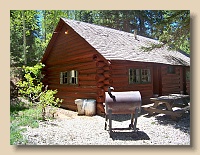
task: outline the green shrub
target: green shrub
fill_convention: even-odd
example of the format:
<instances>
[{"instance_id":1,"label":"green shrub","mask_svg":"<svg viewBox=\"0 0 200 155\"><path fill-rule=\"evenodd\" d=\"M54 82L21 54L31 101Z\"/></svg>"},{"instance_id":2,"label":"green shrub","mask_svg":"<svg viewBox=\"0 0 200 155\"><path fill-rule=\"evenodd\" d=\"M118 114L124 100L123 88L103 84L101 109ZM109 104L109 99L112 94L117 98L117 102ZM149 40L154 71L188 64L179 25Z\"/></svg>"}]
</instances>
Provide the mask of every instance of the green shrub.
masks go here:
<instances>
[{"instance_id":1,"label":"green shrub","mask_svg":"<svg viewBox=\"0 0 200 155\"><path fill-rule=\"evenodd\" d=\"M48 84L45 88L41 80L43 76L41 71L44 66L42 63L39 63L32 67L23 67L25 73L24 78L24 80L18 82L17 85L19 88L19 93L24 97L28 98L30 102L30 103L36 105L40 110L41 108L42 116L43 120L45 120L46 112L46 107L49 106L53 107L54 106L59 106L59 102L60 104L62 101L61 99L57 98L54 97L54 96L57 92L57 90L48 90Z\"/></svg>"}]
</instances>

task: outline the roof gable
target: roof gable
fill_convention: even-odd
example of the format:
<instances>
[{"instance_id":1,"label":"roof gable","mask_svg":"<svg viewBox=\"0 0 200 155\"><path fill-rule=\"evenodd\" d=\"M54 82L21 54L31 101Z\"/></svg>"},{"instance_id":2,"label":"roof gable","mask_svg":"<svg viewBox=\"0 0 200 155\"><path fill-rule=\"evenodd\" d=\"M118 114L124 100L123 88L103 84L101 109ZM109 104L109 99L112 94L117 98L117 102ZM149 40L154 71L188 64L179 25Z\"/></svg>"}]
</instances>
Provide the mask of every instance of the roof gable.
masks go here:
<instances>
[{"instance_id":1,"label":"roof gable","mask_svg":"<svg viewBox=\"0 0 200 155\"><path fill-rule=\"evenodd\" d=\"M134 34L109 28L96 25L83 22L76 21L62 18L62 20L66 23L71 27L102 55L108 60L127 60L134 61L151 62L168 64L177 65L184 65L189 66L190 64L190 60L189 56L187 56L178 51L170 50L165 46L161 48L157 48L152 50L148 52L144 52L141 48L142 47L148 47L152 44L159 44L159 41L158 41L137 35L137 41L135 38Z\"/></svg>"},{"instance_id":2,"label":"roof gable","mask_svg":"<svg viewBox=\"0 0 200 155\"><path fill-rule=\"evenodd\" d=\"M161 48L157 48L147 52L142 51L142 47L148 47L152 44L159 44L159 41L158 41L137 35L137 39L136 40L134 34L105 27L87 23L78 21L61 18L61 20L69 26L84 39L103 56L108 60L126 60L133 61L150 62L167 64L176 65L181 65L190 66L190 57L178 51L170 50L165 46Z\"/></svg>"}]
</instances>

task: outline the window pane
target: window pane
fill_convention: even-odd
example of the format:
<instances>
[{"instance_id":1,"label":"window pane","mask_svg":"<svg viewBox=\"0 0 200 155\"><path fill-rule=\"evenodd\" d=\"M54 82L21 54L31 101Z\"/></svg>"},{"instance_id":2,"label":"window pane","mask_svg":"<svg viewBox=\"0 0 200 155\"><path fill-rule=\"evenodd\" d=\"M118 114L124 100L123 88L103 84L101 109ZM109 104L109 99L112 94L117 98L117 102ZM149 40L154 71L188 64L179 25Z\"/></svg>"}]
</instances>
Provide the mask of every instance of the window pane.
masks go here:
<instances>
[{"instance_id":1,"label":"window pane","mask_svg":"<svg viewBox=\"0 0 200 155\"><path fill-rule=\"evenodd\" d=\"M129 69L129 84L133 83L133 70L131 69Z\"/></svg>"},{"instance_id":2,"label":"window pane","mask_svg":"<svg viewBox=\"0 0 200 155\"><path fill-rule=\"evenodd\" d=\"M60 84L67 84L68 82L68 73L66 72L61 72L60 75Z\"/></svg>"},{"instance_id":3,"label":"window pane","mask_svg":"<svg viewBox=\"0 0 200 155\"><path fill-rule=\"evenodd\" d=\"M150 82L151 82L151 80L150 69L142 69L141 72L141 82L145 83Z\"/></svg>"},{"instance_id":4,"label":"window pane","mask_svg":"<svg viewBox=\"0 0 200 155\"><path fill-rule=\"evenodd\" d=\"M175 67L173 66L168 66L167 70L168 72L168 74L175 74Z\"/></svg>"},{"instance_id":5,"label":"window pane","mask_svg":"<svg viewBox=\"0 0 200 155\"><path fill-rule=\"evenodd\" d=\"M70 73L70 84L78 84L78 72L76 70L72 70Z\"/></svg>"},{"instance_id":6,"label":"window pane","mask_svg":"<svg viewBox=\"0 0 200 155\"><path fill-rule=\"evenodd\" d=\"M135 83L139 83L140 81L140 70L138 69L129 69L129 82L130 84Z\"/></svg>"},{"instance_id":7,"label":"window pane","mask_svg":"<svg viewBox=\"0 0 200 155\"><path fill-rule=\"evenodd\" d=\"M186 71L186 81L190 81L190 71Z\"/></svg>"},{"instance_id":8,"label":"window pane","mask_svg":"<svg viewBox=\"0 0 200 155\"><path fill-rule=\"evenodd\" d=\"M60 84L63 84L63 73L61 71L60 76Z\"/></svg>"},{"instance_id":9,"label":"window pane","mask_svg":"<svg viewBox=\"0 0 200 155\"><path fill-rule=\"evenodd\" d=\"M68 83L68 73L66 72L64 72L63 83Z\"/></svg>"}]
</instances>

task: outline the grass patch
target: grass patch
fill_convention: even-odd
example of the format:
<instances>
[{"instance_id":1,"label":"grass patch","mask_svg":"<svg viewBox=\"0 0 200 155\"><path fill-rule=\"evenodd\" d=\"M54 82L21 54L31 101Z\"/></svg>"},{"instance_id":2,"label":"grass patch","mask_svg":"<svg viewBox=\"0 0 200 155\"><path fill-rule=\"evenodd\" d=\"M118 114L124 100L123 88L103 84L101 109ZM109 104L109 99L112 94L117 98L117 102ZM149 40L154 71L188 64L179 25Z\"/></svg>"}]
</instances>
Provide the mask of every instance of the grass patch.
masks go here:
<instances>
[{"instance_id":1,"label":"grass patch","mask_svg":"<svg viewBox=\"0 0 200 155\"><path fill-rule=\"evenodd\" d=\"M11 104L10 109L10 144L13 145L26 144L27 142L27 140L23 138L22 132L25 132L26 130L26 128L24 127L28 126L34 128L40 127L39 126L39 120L43 119L42 118L41 115L41 111L38 109L34 107L29 107L22 102L19 101L19 102L15 104Z\"/></svg>"},{"instance_id":2,"label":"grass patch","mask_svg":"<svg viewBox=\"0 0 200 155\"><path fill-rule=\"evenodd\" d=\"M27 141L23 136L22 133L26 131L27 130L26 127L36 128L39 127L39 121L43 121L42 113L42 109L37 106L31 106L28 101L23 100L27 103L22 102L22 100L20 99L15 99L17 100L12 100L10 106L10 144L13 145L24 145L28 142ZM45 117L48 119L53 119L53 114L55 113L56 109L55 107L51 107L46 111L48 115Z\"/></svg>"}]
</instances>

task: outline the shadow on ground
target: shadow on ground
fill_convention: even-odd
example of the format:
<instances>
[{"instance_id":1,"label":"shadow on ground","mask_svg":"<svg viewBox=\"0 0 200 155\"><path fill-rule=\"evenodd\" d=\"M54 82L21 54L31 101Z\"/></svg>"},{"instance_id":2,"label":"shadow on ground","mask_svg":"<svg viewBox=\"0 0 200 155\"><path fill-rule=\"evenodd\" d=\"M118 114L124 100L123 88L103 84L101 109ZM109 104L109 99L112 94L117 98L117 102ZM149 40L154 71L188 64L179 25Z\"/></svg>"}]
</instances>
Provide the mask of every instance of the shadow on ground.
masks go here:
<instances>
[{"instance_id":1,"label":"shadow on ground","mask_svg":"<svg viewBox=\"0 0 200 155\"><path fill-rule=\"evenodd\" d=\"M190 110L186 110L184 114L179 118L176 119L178 120L174 120L168 115L162 114L158 114L154 113L153 115L149 115L144 111L142 111L141 115L145 115L143 116L147 118L154 117L155 117L155 118L158 124L163 125L170 125L174 127L176 129L178 129L186 133L190 133Z\"/></svg>"},{"instance_id":2,"label":"shadow on ground","mask_svg":"<svg viewBox=\"0 0 200 155\"><path fill-rule=\"evenodd\" d=\"M112 137L110 137L114 140L130 140L134 141L141 140L150 140L149 136L144 132L142 131L132 132L134 131L120 131L120 132L116 130L114 132L113 130Z\"/></svg>"},{"instance_id":3,"label":"shadow on ground","mask_svg":"<svg viewBox=\"0 0 200 155\"><path fill-rule=\"evenodd\" d=\"M176 120L172 120L170 116L166 115L161 116L157 116L155 117L157 121L160 125L170 125L174 127L176 129L178 129L186 133L190 133L190 112L187 112L183 114L182 117L178 118L178 120L174 121Z\"/></svg>"},{"instance_id":4,"label":"shadow on ground","mask_svg":"<svg viewBox=\"0 0 200 155\"><path fill-rule=\"evenodd\" d=\"M116 121L121 122L129 120L131 120L131 114L112 114L112 120Z\"/></svg>"}]
</instances>

